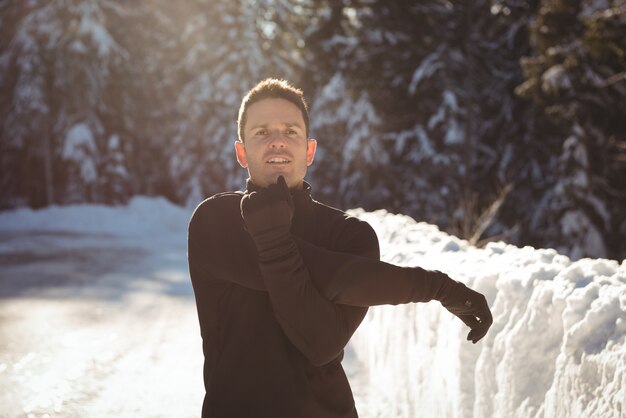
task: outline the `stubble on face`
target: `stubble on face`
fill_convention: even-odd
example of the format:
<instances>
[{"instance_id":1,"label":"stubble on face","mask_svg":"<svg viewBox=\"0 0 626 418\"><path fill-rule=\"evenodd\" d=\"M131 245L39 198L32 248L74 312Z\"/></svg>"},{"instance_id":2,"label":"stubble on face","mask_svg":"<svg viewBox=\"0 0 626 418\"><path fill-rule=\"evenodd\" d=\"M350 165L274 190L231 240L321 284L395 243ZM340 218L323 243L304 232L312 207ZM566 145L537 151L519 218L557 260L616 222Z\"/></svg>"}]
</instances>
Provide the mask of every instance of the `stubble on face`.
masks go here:
<instances>
[{"instance_id":1,"label":"stubble on face","mask_svg":"<svg viewBox=\"0 0 626 418\"><path fill-rule=\"evenodd\" d=\"M262 100L250 106L247 113L247 120L244 127L245 143L236 146L240 164L247 168L251 179L258 187L266 187L276 182L278 177L282 175L290 188L301 188L308 166L312 161L315 149L315 141L306 139L306 129L300 109L294 104L284 99L274 98Z\"/></svg>"}]
</instances>

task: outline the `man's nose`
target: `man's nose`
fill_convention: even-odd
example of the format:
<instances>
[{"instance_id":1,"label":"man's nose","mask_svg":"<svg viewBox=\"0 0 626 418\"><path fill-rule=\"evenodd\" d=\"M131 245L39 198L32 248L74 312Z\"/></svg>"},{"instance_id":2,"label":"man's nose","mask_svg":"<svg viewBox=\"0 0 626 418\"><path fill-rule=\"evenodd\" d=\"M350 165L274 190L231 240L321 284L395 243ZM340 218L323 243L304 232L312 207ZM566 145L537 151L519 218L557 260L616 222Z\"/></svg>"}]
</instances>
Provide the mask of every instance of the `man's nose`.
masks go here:
<instances>
[{"instance_id":1,"label":"man's nose","mask_svg":"<svg viewBox=\"0 0 626 418\"><path fill-rule=\"evenodd\" d=\"M270 136L270 147L275 148L283 148L286 146L286 142L284 137L281 133L280 131L273 131Z\"/></svg>"}]
</instances>

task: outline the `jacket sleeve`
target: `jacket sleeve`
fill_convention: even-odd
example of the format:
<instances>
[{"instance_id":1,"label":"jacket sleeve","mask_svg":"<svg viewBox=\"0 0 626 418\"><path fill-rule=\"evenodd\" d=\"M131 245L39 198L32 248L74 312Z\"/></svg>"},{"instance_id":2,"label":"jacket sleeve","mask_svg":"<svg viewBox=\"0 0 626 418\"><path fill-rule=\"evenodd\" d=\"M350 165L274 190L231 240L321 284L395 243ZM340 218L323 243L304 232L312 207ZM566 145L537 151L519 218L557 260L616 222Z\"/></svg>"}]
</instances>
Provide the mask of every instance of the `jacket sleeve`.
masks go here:
<instances>
[{"instance_id":1,"label":"jacket sleeve","mask_svg":"<svg viewBox=\"0 0 626 418\"><path fill-rule=\"evenodd\" d=\"M446 280L451 280L446 274L435 270L428 270L418 267L402 267L381 261L353 254L338 253L321 248L301 239L293 237L309 273L320 290L326 298L340 304L366 307L387 304L395 305L416 302L427 302L440 297Z\"/></svg>"},{"instance_id":2,"label":"jacket sleeve","mask_svg":"<svg viewBox=\"0 0 626 418\"><path fill-rule=\"evenodd\" d=\"M291 234L287 232L273 252L274 256L269 259L259 258L259 266L276 317L286 335L312 364L319 366L329 363L339 355L365 316L367 308L360 306L348 306L335 303L326 298L314 283L294 238ZM356 254L363 259L377 260L379 256L378 241L374 232L367 223L359 221L344 236L342 246L344 250Z\"/></svg>"}]
</instances>

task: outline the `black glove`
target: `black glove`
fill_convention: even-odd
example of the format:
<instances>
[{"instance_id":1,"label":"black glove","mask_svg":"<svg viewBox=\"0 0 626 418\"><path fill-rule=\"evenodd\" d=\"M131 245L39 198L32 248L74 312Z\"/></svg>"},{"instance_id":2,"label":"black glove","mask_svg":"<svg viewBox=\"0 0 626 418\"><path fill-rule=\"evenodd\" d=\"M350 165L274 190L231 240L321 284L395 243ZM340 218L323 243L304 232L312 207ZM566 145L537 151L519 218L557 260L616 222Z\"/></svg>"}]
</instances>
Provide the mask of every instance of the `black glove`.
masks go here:
<instances>
[{"instance_id":1,"label":"black glove","mask_svg":"<svg viewBox=\"0 0 626 418\"><path fill-rule=\"evenodd\" d=\"M272 250L276 248L279 240L287 235L291 227L294 209L290 191L283 176L279 176L276 184L272 184L265 189L244 194L240 203L241 214L247 229L254 241L261 256L265 259L273 257Z\"/></svg>"},{"instance_id":2,"label":"black glove","mask_svg":"<svg viewBox=\"0 0 626 418\"><path fill-rule=\"evenodd\" d=\"M471 330L466 338L474 343L474 344L484 337L494 321L485 297L481 294L467 287L462 283L453 280L448 277L444 282L438 295L434 298L440 301L445 308L464 322Z\"/></svg>"}]
</instances>

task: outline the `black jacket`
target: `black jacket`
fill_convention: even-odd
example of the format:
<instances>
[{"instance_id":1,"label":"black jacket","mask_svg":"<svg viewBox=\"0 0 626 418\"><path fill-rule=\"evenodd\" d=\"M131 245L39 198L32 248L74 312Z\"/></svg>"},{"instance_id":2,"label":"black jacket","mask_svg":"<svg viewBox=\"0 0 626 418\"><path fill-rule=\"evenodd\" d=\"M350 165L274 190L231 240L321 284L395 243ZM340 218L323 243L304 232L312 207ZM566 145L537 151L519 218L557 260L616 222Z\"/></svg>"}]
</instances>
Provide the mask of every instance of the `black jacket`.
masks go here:
<instances>
[{"instance_id":1,"label":"black jacket","mask_svg":"<svg viewBox=\"0 0 626 418\"><path fill-rule=\"evenodd\" d=\"M195 295L203 340L205 396L202 417L270 417L279 418L316 417L357 417L353 397L341 364L343 349L365 315L367 308L333 303L325 296L323 279L316 283L308 272L301 254L294 254L272 266L259 266L255 245L245 229L239 206L243 192L230 192L216 195L202 202L193 214L189 227L188 247L189 267ZM292 192L295 209L291 232L300 246L309 244L308 250L348 253L377 260L379 256L378 240L372 228L365 222L313 200L310 195L310 186L305 183L305 189ZM325 253L313 253L307 263L324 263ZM248 189L253 190L254 186L249 180Z\"/></svg>"},{"instance_id":2,"label":"black jacket","mask_svg":"<svg viewBox=\"0 0 626 418\"><path fill-rule=\"evenodd\" d=\"M218 194L202 202L193 214L189 227L188 248L189 266L200 322L205 360L204 375L206 394L203 406L203 417L235 418L256 417L294 418L357 417L353 399L341 362L343 349L362 320L369 306L438 300L448 291L452 281L443 273L415 267L400 267L380 261L377 237L370 225L341 211L314 201L310 195L310 186L306 183L303 189L292 192L295 209L289 240L294 240L287 253L270 261L259 260L255 245L245 228L240 212L241 191ZM256 187L249 181L248 191Z\"/></svg>"}]
</instances>

